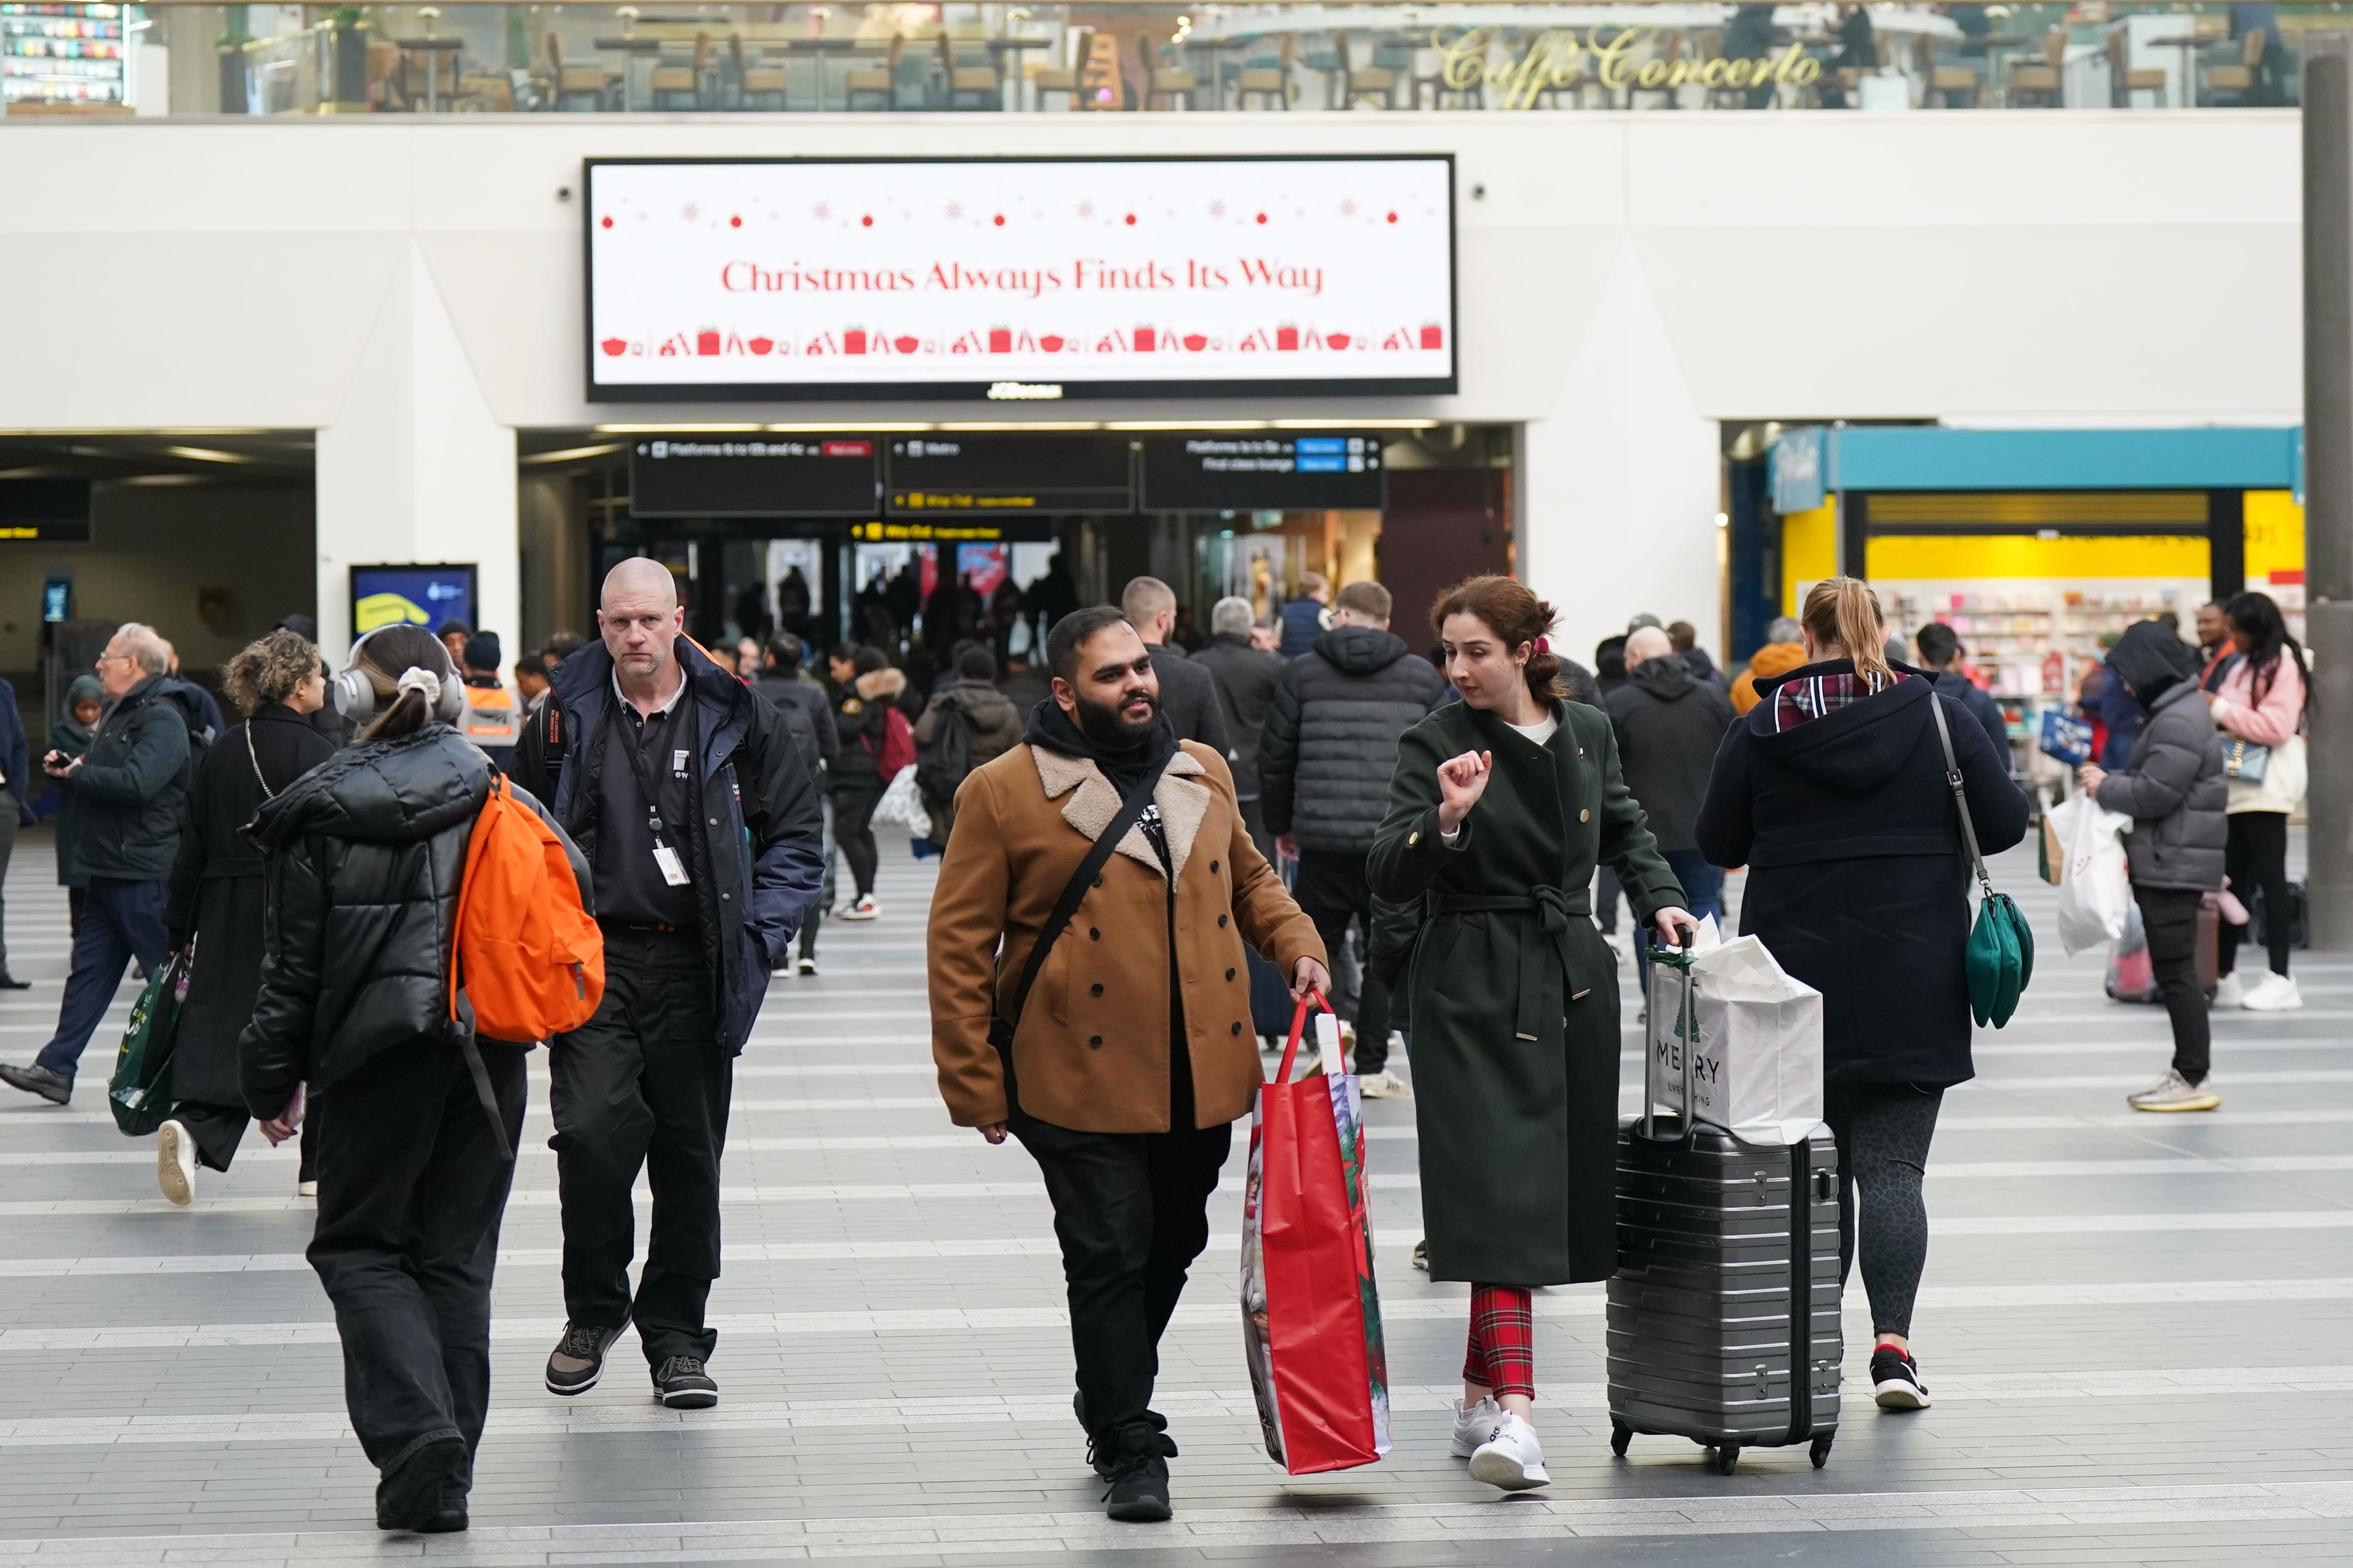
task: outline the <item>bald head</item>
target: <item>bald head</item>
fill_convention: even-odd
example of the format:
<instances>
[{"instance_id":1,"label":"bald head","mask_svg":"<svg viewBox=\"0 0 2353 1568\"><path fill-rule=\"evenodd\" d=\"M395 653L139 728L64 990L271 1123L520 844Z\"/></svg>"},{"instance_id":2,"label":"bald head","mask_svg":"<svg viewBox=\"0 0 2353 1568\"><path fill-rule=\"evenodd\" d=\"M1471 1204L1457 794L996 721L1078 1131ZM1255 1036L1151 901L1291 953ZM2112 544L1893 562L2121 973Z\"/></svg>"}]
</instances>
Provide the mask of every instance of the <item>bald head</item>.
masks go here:
<instances>
[{"instance_id":1,"label":"bald head","mask_svg":"<svg viewBox=\"0 0 2353 1568\"><path fill-rule=\"evenodd\" d=\"M1624 667L1630 674L1647 659L1669 656L1673 650L1670 635L1656 625L1639 627L1628 636L1624 649Z\"/></svg>"},{"instance_id":2,"label":"bald head","mask_svg":"<svg viewBox=\"0 0 2353 1568\"><path fill-rule=\"evenodd\" d=\"M616 675L625 695L644 711L659 705L675 689L680 676L675 650L683 618L674 579L667 568L653 560L638 557L619 562L605 578L597 616L600 635L614 661Z\"/></svg>"},{"instance_id":3,"label":"bald head","mask_svg":"<svg viewBox=\"0 0 2353 1568\"><path fill-rule=\"evenodd\" d=\"M1121 611L1147 645L1164 644L1174 622L1177 603L1174 591L1164 582L1152 576L1138 576L1127 584L1122 595Z\"/></svg>"}]
</instances>

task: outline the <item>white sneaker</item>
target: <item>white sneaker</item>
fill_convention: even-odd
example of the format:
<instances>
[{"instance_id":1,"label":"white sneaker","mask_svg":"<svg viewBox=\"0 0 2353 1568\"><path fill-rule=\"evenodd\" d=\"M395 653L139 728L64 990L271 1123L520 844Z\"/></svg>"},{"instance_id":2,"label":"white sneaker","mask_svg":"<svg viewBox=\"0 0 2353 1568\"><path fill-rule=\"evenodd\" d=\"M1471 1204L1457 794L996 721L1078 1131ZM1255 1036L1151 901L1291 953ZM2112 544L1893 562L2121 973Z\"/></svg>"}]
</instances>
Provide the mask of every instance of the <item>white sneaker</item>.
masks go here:
<instances>
[{"instance_id":1,"label":"white sneaker","mask_svg":"<svg viewBox=\"0 0 2353 1568\"><path fill-rule=\"evenodd\" d=\"M2299 1010L2304 1005L2298 985L2290 976L2267 972L2259 981L2246 989L2242 1005L2245 1010L2264 1012Z\"/></svg>"},{"instance_id":2,"label":"white sneaker","mask_svg":"<svg viewBox=\"0 0 2353 1568\"><path fill-rule=\"evenodd\" d=\"M1522 1418L1507 1412L1502 1415L1490 1436L1474 1449L1469 1466L1471 1477L1508 1492L1549 1485L1549 1477L1544 1467L1541 1448L1535 1430Z\"/></svg>"},{"instance_id":3,"label":"white sneaker","mask_svg":"<svg viewBox=\"0 0 2353 1568\"><path fill-rule=\"evenodd\" d=\"M816 976L818 973L818 967L814 956L805 956L798 959L797 971L801 976Z\"/></svg>"},{"instance_id":4,"label":"white sneaker","mask_svg":"<svg viewBox=\"0 0 2353 1568\"><path fill-rule=\"evenodd\" d=\"M858 899L845 910L839 918L845 921L871 921L876 919L879 913L879 909L873 897L870 894Z\"/></svg>"},{"instance_id":5,"label":"white sneaker","mask_svg":"<svg viewBox=\"0 0 2353 1568\"><path fill-rule=\"evenodd\" d=\"M315 1199L318 1194L318 1182L314 1179L298 1180L296 1191L298 1197L311 1198Z\"/></svg>"},{"instance_id":6,"label":"white sneaker","mask_svg":"<svg viewBox=\"0 0 2353 1568\"><path fill-rule=\"evenodd\" d=\"M2128 1096L2128 1104L2137 1110L2154 1112L2183 1112L2211 1110L2219 1108L2221 1100L2211 1072L2198 1086L2190 1086L2178 1069L2169 1069L2164 1078L2149 1089Z\"/></svg>"},{"instance_id":7,"label":"white sneaker","mask_svg":"<svg viewBox=\"0 0 2353 1568\"><path fill-rule=\"evenodd\" d=\"M162 1194L174 1205L185 1207L193 1203L196 1185L196 1164L194 1141L184 1124L175 1120L165 1120L157 1131L157 1181Z\"/></svg>"},{"instance_id":8,"label":"white sneaker","mask_svg":"<svg viewBox=\"0 0 2353 1568\"><path fill-rule=\"evenodd\" d=\"M1378 1072L1362 1076L1359 1080L1361 1093L1367 1098L1406 1097L1411 1092L1406 1082L1388 1070L1384 1069Z\"/></svg>"},{"instance_id":9,"label":"white sneaker","mask_svg":"<svg viewBox=\"0 0 2353 1568\"><path fill-rule=\"evenodd\" d=\"M1467 1459L1493 1435L1505 1414L1490 1394L1466 1408L1459 1398L1452 1405L1455 1415L1450 1449L1451 1457Z\"/></svg>"},{"instance_id":10,"label":"white sneaker","mask_svg":"<svg viewBox=\"0 0 2353 1568\"><path fill-rule=\"evenodd\" d=\"M2215 1009L2238 1009L2243 1007L2244 989L2240 974L2235 970L2220 978L2211 1006Z\"/></svg>"}]
</instances>

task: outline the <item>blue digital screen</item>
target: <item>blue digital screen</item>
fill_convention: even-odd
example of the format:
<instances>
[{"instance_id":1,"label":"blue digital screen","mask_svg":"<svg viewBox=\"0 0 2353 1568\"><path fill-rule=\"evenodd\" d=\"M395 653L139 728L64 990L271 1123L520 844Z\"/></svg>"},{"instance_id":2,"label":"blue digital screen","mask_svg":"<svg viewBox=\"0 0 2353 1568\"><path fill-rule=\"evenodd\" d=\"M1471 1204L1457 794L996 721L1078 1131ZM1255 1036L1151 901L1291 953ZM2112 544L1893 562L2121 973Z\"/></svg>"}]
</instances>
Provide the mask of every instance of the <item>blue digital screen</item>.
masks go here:
<instances>
[{"instance_id":1,"label":"blue digital screen","mask_svg":"<svg viewBox=\"0 0 2353 1568\"><path fill-rule=\"evenodd\" d=\"M351 570L353 631L355 637L384 626L403 623L436 627L452 618L475 627L476 567L469 563L444 565L392 565L353 566Z\"/></svg>"}]
</instances>

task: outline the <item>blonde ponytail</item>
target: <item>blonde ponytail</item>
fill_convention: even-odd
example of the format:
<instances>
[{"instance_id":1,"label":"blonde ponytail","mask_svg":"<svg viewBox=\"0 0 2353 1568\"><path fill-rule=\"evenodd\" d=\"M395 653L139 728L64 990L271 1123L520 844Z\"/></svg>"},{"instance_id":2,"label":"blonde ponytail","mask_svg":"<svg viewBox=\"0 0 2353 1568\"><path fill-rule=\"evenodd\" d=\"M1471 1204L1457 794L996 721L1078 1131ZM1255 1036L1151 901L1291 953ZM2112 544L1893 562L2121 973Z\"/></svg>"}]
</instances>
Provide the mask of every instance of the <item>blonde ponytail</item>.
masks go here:
<instances>
[{"instance_id":1,"label":"blonde ponytail","mask_svg":"<svg viewBox=\"0 0 2353 1568\"><path fill-rule=\"evenodd\" d=\"M1852 661L1857 674L1883 684L1894 677L1883 652L1886 639L1883 612L1874 594L1862 581L1849 577L1831 577L1819 582L1808 592L1799 619L1818 646L1837 644Z\"/></svg>"}]
</instances>

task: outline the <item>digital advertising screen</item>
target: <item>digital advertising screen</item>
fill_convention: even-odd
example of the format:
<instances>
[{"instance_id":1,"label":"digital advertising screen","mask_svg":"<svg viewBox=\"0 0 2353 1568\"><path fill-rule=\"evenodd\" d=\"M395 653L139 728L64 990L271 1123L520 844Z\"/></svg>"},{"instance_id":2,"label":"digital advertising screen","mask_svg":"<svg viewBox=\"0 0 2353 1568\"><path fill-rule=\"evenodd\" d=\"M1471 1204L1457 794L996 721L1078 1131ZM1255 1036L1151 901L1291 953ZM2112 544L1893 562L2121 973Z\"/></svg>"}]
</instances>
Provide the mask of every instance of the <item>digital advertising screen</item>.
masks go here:
<instances>
[{"instance_id":1,"label":"digital advertising screen","mask_svg":"<svg viewBox=\"0 0 2353 1568\"><path fill-rule=\"evenodd\" d=\"M841 397L968 397L1028 403L1065 397L1451 393L1457 389L1451 157L1448 156L907 160L587 160L585 167L586 397L599 402Z\"/></svg>"},{"instance_id":2,"label":"digital advertising screen","mask_svg":"<svg viewBox=\"0 0 2353 1568\"><path fill-rule=\"evenodd\" d=\"M404 621L433 628L450 619L464 621L470 628L476 625L476 567L471 563L353 565L350 570L353 637Z\"/></svg>"}]
</instances>

